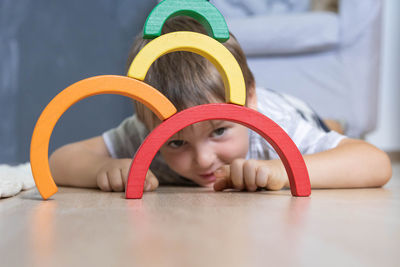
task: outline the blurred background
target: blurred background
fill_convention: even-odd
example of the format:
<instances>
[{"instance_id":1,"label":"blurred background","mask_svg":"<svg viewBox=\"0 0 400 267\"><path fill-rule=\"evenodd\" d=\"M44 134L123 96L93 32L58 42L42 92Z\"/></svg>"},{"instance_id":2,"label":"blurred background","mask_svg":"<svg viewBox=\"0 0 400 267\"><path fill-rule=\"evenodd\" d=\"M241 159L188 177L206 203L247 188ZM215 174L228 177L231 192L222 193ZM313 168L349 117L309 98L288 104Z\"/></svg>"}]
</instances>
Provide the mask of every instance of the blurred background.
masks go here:
<instances>
[{"instance_id":1,"label":"blurred background","mask_svg":"<svg viewBox=\"0 0 400 267\"><path fill-rule=\"evenodd\" d=\"M352 137L363 138L388 152L400 152L400 41L400 1L394 0L318 0L252 0L246 1L224 0L211 1L224 15L231 31L235 34L248 56L250 65L256 77L257 85L292 94L305 100L323 117L338 120L346 129L346 134ZM157 0L98 0L94 1L0 0L0 163L14 164L29 161L29 145L34 126L41 112L54 96L73 83L92 76L108 74L124 75L126 58L134 36L140 32L151 9L157 4ZM64 144L99 135L106 130L116 126L126 117L134 112L131 100L124 97L113 95L101 95L82 100L69 109L62 117L54 129L50 143L50 152Z\"/></svg>"},{"instance_id":2,"label":"blurred background","mask_svg":"<svg viewBox=\"0 0 400 267\"><path fill-rule=\"evenodd\" d=\"M134 36L140 32L147 16L157 2L148 0L144 1L121 0L59 1L37 0L0 0L0 7L0 133L0 163L16 163L29 161L29 149L31 136L36 122L40 114L51 99L68 86L82 79L98 75L111 74L124 75L126 58ZM61 118L54 129L50 143L50 152L62 145L97 135L110 128L118 125L121 119L132 114L133 106L130 99L115 95L101 95L85 99L71 107Z\"/></svg>"},{"instance_id":3,"label":"blurred background","mask_svg":"<svg viewBox=\"0 0 400 267\"><path fill-rule=\"evenodd\" d=\"M381 73L381 77L379 85L378 106L378 117L376 129L366 136L366 140L376 145L385 151L400 152L400 62L400 16L398 15L400 11L400 1L392 0L387 0L384 2L383 19L383 25L382 48L380 52L382 58Z\"/></svg>"}]
</instances>

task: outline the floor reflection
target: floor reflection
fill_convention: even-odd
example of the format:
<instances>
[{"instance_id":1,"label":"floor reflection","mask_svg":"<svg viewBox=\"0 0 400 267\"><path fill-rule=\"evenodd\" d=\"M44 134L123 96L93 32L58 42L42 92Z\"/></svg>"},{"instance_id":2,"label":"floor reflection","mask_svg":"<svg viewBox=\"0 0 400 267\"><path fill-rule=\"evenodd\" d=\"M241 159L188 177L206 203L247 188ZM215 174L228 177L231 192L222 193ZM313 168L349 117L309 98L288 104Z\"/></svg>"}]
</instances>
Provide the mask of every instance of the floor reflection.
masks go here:
<instances>
[{"instance_id":1,"label":"floor reflection","mask_svg":"<svg viewBox=\"0 0 400 267\"><path fill-rule=\"evenodd\" d=\"M55 227L55 211L57 207L57 203L54 201L42 201L33 209L31 223L29 232L30 236L30 244L31 260L32 266L42 266L40 267L54 266L54 239L55 235L54 231Z\"/></svg>"}]
</instances>

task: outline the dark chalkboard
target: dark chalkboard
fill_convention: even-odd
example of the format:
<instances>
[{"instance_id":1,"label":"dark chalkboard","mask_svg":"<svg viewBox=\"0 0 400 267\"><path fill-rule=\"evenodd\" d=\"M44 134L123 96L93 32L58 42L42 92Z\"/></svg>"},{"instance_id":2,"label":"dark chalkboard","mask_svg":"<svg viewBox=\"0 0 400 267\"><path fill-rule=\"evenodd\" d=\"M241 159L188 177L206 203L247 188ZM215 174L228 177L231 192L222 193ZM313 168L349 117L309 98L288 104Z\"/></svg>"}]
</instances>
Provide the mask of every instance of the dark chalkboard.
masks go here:
<instances>
[{"instance_id":1,"label":"dark chalkboard","mask_svg":"<svg viewBox=\"0 0 400 267\"><path fill-rule=\"evenodd\" d=\"M140 0L77 0L61 1L39 0L0 0L0 163L15 163L28 161L30 140L35 123L43 109L54 96L71 84L88 77L107 74L124 75L127 55L135 35L141 31L147 16L158 1ZM133 113L133 105L129 98L113 95L101 95L80 101L64 114L54 129L50 144L50 153L58 147L67 143L99 135L104 131L117 125L127 116Z\"/></svg>"}]
</instances>

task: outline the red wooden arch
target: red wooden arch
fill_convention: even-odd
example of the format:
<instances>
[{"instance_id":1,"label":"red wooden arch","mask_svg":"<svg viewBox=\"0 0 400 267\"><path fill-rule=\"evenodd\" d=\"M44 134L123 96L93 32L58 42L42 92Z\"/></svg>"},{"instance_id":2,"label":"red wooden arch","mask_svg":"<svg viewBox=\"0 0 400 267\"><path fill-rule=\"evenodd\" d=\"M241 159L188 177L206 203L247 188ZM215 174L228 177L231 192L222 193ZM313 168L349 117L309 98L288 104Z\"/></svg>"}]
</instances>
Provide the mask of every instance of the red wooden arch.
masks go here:
<instances>
[{"instance_id":1,"label":"red wooden arch","mask_svg":"<svg viewBox=\"0 0 400 267\"><path fill-rule=\"evenodd\" d=\"M239 123L255 131L268 141L274 148L280 157L288 174L292 196L309 196L311 193L311 188L307 168L300 152L295 144L282 128L266 116L252 109L232 104L205 104L186 109L172 116L163 122L148 135L134 156L129 173L126 189L126 198L131 199L137 199L142 198L145 178L150 165L154 157L163 144L173 135L189 125L199 122L209 120L227 120Z\"/></svg>"}]
</instances>

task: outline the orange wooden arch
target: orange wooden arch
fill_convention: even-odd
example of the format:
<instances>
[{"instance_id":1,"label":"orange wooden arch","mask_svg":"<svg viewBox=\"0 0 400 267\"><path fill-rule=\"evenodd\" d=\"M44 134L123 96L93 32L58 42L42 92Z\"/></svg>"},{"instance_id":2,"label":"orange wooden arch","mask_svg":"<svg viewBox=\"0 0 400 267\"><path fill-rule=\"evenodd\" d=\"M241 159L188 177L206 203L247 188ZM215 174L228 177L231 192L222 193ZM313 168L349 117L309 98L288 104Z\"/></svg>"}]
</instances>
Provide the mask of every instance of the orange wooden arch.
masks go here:
<instances>
[{"instance_id":1,"label":"orange wooden arch","mask_svg":"<svg viewBox=\"0 0 400 267\"><path fill-rule=\"evenodd\" d=\"M295 144L281 127L263 114L249 108L231 104L207 104L196 106L182 111L164 121L148 135L134 156L129 173L126 189L126 198L135 199L142 198L145 178L150 165L157 152L166 141L177 132L190 125L199 122L207 120L227 120L239 123L255 131L265 138L274 148L280 157L288 174L292 196L309 196L311 193L311 188L307 168L300 152Z\"/></svg>"},{"instance_id":2,"label":"orange wooden arch","mask_svg":"<svg viewBox=\"0 0 400 267\"><path fill-rule=\"evenodd\" d=\"M172 103L160 92L144 82L124 76L108 75L98 76L85 79L71 85L58 94L46 107L41 114L34 129L31 141L30 154L31 168L36 185L42 197L47 199L58 191L51 174L48 159L48 151L50 138L53 130L58 120L67 109L77 102L88 97L101 94L116 94L126 96L141 102L154 112L162 121L176 113L176 109Z\"/></svg>"}]
</instances>

